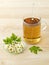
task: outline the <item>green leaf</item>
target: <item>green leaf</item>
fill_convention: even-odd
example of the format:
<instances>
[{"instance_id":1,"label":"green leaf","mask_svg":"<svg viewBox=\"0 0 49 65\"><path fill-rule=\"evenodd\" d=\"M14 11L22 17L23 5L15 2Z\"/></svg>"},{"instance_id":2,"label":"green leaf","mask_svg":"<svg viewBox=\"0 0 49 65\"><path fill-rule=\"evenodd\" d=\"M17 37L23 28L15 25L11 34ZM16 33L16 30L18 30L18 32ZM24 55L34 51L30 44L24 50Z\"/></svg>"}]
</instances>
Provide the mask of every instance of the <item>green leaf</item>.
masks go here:
<instances>
[{"instance_id":1,"label":"green leaf","mask_svg":"<svg viewBox=\"0 0 49 65\"><path fill-rule=\"evenodd\" d=\"M11 44L12 42L12 40L11 39L7 37L7 38L3 40L5 44Z\"/></svg>"},{"instance_id":2,"label":"green leaf","mask_svg":"<svg viewBox=\"0 0 49 65\"><path fill-rule=\"evenodd\" d=\"M12 35L9 37L5 37L7 38L3 40L5 44L12 44L14 41L14 43L17 42L15 43L21 42L21 37L16 36L13 32Z\"/></svg>"},{"instance_id":3,"label":"green leaf","mask_svg":"<svg viewBox=\"0 0 49 65\"><path fill-rule=\"evenodd\" d=\"M3 40L5 44L8 44L6 40L5 39Z\"/></svg>"},{"instance_id":4,"label":"green leaf","mask_svg":"<svg viewBox=\"0 0 49 65\"><path fill-rule=\"evenodd\" d=\"M40 47L36 46L33 46L29 48L30 51L36 54L38 54L39 51L43 51L42 50Z\"/></svg>"},{"instance_id":5,"label":"green leaf","mask_svg":"<svg viewBox=\"0 0 49 65\"><path fill-rule=\"evenodd\" d=\"M37 50L32 51L36 54L38 53Z\"/></svg>"},{"instance_id":6,"label":"green leaf","mask_svg":"<svg viewBox=\"0 0 49 65\"><path fill-rule=\"evenodd\" d=\"M20 37L16 39L17 42L21 42L21 37Z\"/></svg>"},{"instance_id":7,"label":"green leaf","mask_svg":"<svg viewBox=\"0 0 49 65\"><path fill-rule=\"evenodd\" d=\"M17 36L13 33L12 32L11 38L12 40L16 40L17 38Z\"/></svg>"}]
</instances>

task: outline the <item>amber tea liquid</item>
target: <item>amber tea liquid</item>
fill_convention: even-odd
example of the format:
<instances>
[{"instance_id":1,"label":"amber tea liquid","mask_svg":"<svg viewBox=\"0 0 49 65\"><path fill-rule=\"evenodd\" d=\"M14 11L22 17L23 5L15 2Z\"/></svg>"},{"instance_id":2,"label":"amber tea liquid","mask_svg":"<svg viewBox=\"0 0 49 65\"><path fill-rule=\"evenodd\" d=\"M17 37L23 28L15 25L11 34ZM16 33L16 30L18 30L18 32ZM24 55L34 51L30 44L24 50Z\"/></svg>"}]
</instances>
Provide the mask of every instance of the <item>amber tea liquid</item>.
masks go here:
<instances>
[{"instance_id":1,"label":"amber tea liquid","mask_svg":"<svg viewBox=\"0 0 49 65\"><path fill-rule=\"evenodd\" d=\"M24 39L27 43L31 44L35 44L39 42L40 41L41 31L41 24L39 19L37 18L28 18L24 19L23 25L23 29Z\"/></svg>"}]
</instances>

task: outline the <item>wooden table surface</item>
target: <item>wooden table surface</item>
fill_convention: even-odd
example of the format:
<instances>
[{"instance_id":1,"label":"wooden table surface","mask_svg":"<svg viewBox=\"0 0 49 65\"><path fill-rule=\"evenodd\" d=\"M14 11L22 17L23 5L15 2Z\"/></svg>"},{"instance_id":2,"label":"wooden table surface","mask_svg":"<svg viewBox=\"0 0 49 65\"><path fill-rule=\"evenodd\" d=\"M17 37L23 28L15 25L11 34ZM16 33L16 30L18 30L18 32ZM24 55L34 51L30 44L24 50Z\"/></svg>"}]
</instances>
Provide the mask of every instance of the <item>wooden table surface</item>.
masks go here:
<instances>
[{"instance_id":1,"label":"wooden table surface","mask_svg":"<svg viewBox=\"0 0 49 65\"><path fill-rule=\"evenodd\" d=\"M38 42L40 43L36 45L39 46L43 49L43 51L38 53L37 55L32 53L30 53L29 48L29 47L33 45L27 45L27 47L23 53L21 54L15 55L10 53L5 50L3 41L2 41L6 36L11 35L12 31L13 32L18 35L21 36L22 36L22 27L23 19L0 19L0 65L49 65L49 19L43 19L41 20L45 22L46 20L47 26L46 30L42 32L42 37L40 42ZM22 43L23 43L23 42L22 41Z\"/></svg>"}]
</instances>

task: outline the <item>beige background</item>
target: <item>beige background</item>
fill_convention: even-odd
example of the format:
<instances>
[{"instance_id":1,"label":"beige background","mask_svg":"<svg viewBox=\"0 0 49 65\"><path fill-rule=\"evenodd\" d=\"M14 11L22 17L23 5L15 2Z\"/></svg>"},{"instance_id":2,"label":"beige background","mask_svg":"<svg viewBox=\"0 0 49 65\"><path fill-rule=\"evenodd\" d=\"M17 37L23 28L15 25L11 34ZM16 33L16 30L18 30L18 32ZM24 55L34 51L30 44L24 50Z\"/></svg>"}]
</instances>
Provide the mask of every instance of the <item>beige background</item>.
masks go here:
<instances>
[{"instance_id":1,"label":"beige background","mask_svg":"<svg viewBox=\"0 0 49 65\"><path fill-rule=\"evenodd\" d=\"M49 16L49 0L0 0L0 18L19 18L23 17L21 18L25 17L38 16L45 18L48 18Z\"/></svg>"},{"instance_id":2,"label":"beige background","mask_svg":"<svg viewBox=\"0 0 49 65\"><path fill-rule=\"evenodd\" d=\"M49 40L49 18L48 20L49 16L49 0L0 0L0 65L49 65L49 42L48 44ZM19 35L23 34L20 32L22 29L21 25L22 27L22 23L20 22L23 22L23 18L26 17L31 17L32 16L38 16L43 18L44 19L43 22L45 22L46 20L47 24L47 28L45 33L45 30L43 34L42 41L40 42L41 43L37 45L40 46L42 49L43 47L43 52L41 52L37 55L31 54L28 49L28 47L30 47L29 45L26 50L27 51L23 51L25 52L19 55L13 55L9 53L6 51L5 52L4 46L2 42L4 37L6 37L6 36L11 34L13 32ZM19 18L21 19L16 19Z\"/></svg>"}]
</instances>

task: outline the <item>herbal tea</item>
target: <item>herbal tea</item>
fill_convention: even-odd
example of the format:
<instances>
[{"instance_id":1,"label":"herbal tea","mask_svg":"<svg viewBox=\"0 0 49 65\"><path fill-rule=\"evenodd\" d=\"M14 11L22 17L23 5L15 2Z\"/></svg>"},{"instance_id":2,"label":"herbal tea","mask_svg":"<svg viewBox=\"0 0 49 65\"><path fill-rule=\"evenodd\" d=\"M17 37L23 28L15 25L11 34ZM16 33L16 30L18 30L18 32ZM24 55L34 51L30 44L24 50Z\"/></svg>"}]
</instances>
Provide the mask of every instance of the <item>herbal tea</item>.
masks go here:
<instances>
[{"instance_id":1,"label":"herbal tea","mask_svg":"<svg viewBox=\"0 0 49 65\"><path fill-rule=\"evenodd\" d=\"M41 26L40 19L36 18L26 18L25 20L24 18L23 27L24 39L25 41L31 44L34 44L40 41L41 31Z\"/></svg>"}]
</instances>

